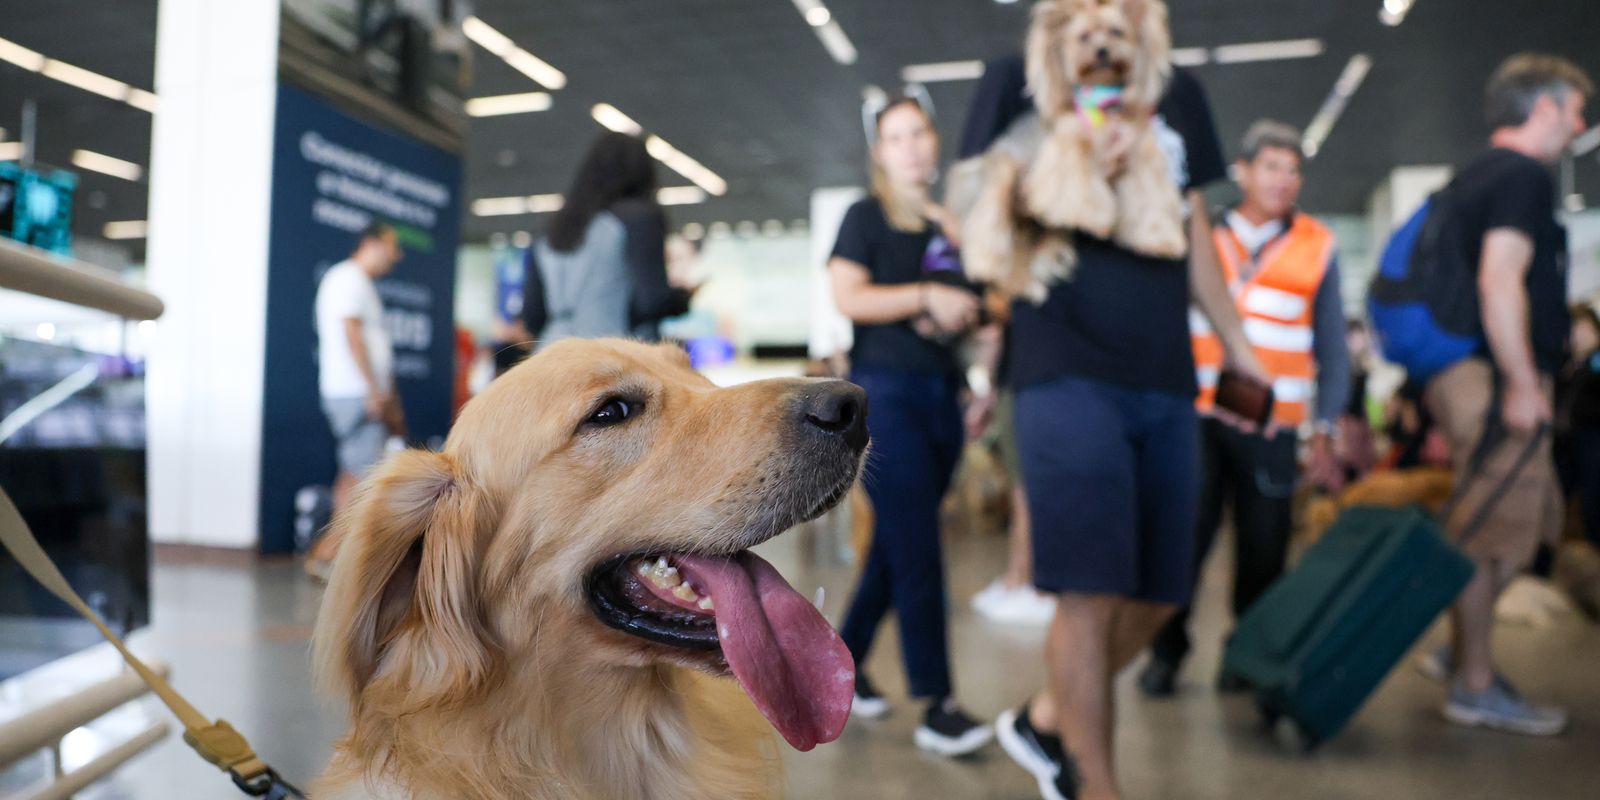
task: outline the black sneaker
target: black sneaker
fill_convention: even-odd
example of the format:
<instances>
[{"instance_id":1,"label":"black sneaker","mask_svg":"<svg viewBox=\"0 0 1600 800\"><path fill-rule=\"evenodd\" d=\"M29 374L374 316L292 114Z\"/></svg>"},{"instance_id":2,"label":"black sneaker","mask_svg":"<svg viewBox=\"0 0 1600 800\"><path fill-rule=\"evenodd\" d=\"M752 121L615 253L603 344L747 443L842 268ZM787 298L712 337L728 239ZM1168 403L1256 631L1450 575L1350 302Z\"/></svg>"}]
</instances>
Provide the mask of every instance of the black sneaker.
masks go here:
<instances>
[{"instance_id":1,"label":"black sneaker","mask_svg":"<svg viewBox=\"0 0 1600 800\"><path fill-rule=\"evenodd\" d=\"M1029 719L1027 705L1018 711L1008 710L1000 715L996 723L997 737L1004 751L1017 763L1035 777L1042 797L1046 800L1076 800L1078 792L1078 778L1075 765L1058 736L1042 732L1033 727Z\"/></svg>"},{"instance_id":2,"label":"black sneaker","mask_svg":"<svg viewBox=\"0 0 1600 800\"><path fill-rule=\"evenodd\" d=\"M914 742L919 748L942 756L953 757L971 754L989 743L994 737L994 729L966 714L952 699L946 698L930 704L926 712L923 724L915 731Z\"/></svg>"},{"instance_id":3,"label":"black sneaker","mask_svg":"<svg viewBox=\"0 0 1600 800\"><path fill-rule=\"evenodd\" d=\"M1175 694L1177 676L1180 665L1162 659L1151 657L1139 676L1137 682L1140 689L1146 696L1154 698L1166 698Z\"/></svg>"},{"instance_id":4,"label":"black sneaker","mask_svg":"<svg viewBox=\"0 0 1600 800\"><path fill-rule=\"evenodd\" d=\"M858 671L856 675L854 698L851 710L851 715L867 719L879 719L887 715L890 706L863 672Z\"/></svg>"}]
</instances>

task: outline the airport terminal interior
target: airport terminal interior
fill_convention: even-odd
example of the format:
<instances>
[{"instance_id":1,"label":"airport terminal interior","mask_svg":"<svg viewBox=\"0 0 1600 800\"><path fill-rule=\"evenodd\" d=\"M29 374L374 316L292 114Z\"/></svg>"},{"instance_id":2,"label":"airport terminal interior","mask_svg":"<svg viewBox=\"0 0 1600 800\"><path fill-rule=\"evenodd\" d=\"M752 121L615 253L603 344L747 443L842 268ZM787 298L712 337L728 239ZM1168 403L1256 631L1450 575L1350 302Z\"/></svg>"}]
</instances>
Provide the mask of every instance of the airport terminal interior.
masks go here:
<instances>
[{"instance_id":1,"label":"airport terminal interior","mask_svg":"<svg viewBox=\"0 0 1600 800\"><path fill-rule=\"evenodd\" d=\"M224 798L721 798L1155 800L1600 798L1600 207L1600 3L1572 0L63 0L8 4L0 23L0 800ZM243 756L215 726L189 744L184 729L220 719L249 740Z\"/></svg>"}]
</instances>

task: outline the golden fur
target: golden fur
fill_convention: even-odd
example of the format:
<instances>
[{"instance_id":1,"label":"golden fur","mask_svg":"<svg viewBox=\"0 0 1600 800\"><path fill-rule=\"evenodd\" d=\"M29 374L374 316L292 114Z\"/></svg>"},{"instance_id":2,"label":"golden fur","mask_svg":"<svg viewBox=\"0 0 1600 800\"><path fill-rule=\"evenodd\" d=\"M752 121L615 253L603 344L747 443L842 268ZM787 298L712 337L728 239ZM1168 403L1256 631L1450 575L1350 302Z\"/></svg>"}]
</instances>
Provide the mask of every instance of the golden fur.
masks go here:
<instances>
[{"instance_id":1,"label":"golden fur","mask_svg":"<svg viewBox=\"0 0 1600 800\"><path fill-rule=\"evenodd\" d=\"M962 226L963 260L973 278L996 284L1012 295L1041 301L1049 284L1069 278L1076 259L1068 232L1079 231L1116 242L1135 252L1163 258L1182 258L1187 249L1182 203L1151 121L1171 72L1166 5L1160 0L1042 0L1034 8L1025 53L1028 86L1039 114L1040 140L1025 157L1004 146L994 147L981 161L982 185L972 203L951 202L957 207L971 206ZM1075 106L1075 87L1092 84L1123 85L1122 106L1098 126L1090 124Z\"/></svg>"},{"instance_id":2,"label":"golden fur","mask_svg":"<svg viewBox=\"0 0 1600 800\"><path fill-rule=\"evenodd\" d=\"M778 758L774 733L733 681L697 674L722 672L705 654L653 644L603 626L585 606L585 575L609 557L655 546L730 553L769 538L801 516L791 511L855 479L855 469L826 469L784 444L793 398L816 380L773 380L719 390L691 370L683 353L673 347L600 339L557 343L503 376L464 409L442 452L412 450L393 455L376 469L335 522L344 537L315 630L314 651L319 683L349 701L350 725L313 794L321 799L412 797L643 799L765 798L778 794ZM596 405L617 394L639 398L643 408L628 424L596 432L583 424Z\"/></svg>"}]
</instances>

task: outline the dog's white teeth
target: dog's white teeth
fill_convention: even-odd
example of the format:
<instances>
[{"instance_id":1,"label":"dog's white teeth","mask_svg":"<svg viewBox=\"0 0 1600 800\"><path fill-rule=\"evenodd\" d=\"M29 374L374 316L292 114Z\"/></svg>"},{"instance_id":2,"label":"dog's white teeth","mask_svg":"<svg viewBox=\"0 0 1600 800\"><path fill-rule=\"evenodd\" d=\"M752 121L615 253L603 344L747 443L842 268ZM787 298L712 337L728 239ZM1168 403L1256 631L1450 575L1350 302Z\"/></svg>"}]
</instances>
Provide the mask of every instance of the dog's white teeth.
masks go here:
<instances>
[{"instance_id":1,"label":"dog's white teeth","mask_svg":"<svg viewBox=\"0 0 1600 800\"><path fill-rule=\"evenodd\" d=\"M700 599L697 604L700 609L708 611L713 611L715 607L711 597L707 596Z\"/></svg>"},{"instance_id":2,"label":"dog's white teeth","mask_svg":"<svg viewBox=\"0 0 1600 800\"><path fill-rule=\"evenodd\" d=\"M664 556L659 556L654 565L654 569L659 573L664 573L667 569L671 569L670 564Z\"/></svg>"},{"instance_id":3,"label":"dog's white teeth","mask_svg":"<svg viewBox=\"0 0 1600 800\"><path fill-rule=\"evenodd\" d=\"M678 598L687 602L694 602L700 599L700 596L687 584L681 582L672 589L672 594Z\"/></svg>"},{"instance_id":4,"label":"dog's white teeth","mask_svg":"<svg viewBox=\"0 0 1600 800\"><path fill-rule=\"evenodd\" d=\"M825 588L821 586L818 586L813 599L813 604L819 611L822 610L825 598Z\"/></svg>"}]
</instances>

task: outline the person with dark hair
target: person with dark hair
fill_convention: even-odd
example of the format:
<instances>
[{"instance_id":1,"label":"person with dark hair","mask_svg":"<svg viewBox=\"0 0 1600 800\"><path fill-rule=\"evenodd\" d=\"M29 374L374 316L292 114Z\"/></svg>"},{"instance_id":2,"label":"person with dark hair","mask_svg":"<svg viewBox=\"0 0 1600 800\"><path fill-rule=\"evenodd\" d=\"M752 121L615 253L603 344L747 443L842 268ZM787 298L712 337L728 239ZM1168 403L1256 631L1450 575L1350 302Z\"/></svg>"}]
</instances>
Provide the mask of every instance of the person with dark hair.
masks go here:
<instances>
[{"instance_id":1,"label":"person with dark hair","mask_svg":"<svg viewBox=\"0 0 1600 800\"><path fill-rule=\"evenodd\" d=\"M318 338L319 388L324 412L336 441L338 473L333 486L333 511L343 508L357 482L382 457L387 436L404 430L404 416L394 390L392 346L375 280L391 272L403 255L393 227L377 220L362 230L351 257L332 266L320 280L315 302L315 319ZM306 570L315 577L325 577L339 544L332 530L317 540L307 555Z\"/></svg>"},{"instance_id":2,"label":"person with dark hair","mask_svg":"<svg viewBox=\"0 0 1600 800\"><path fill-rule=\"evenodd\" d=\"M1542 540L1552 540L1560 529L1561 507L1547 428L1552 419L1552 379L1566 361L1570 320L1566 303L1566 232L1556 217L1557 186L1551 170L1585 128L1583 109L1594 85L1574 64L1553 56L1525 53L1507 59L1489 79L1486 95L1491 149L1462 168L1449 185L1435 195L1430 216L1439 215L1437 258L1474 284L1481 349L1427 379L1423 399L1447 441L1461 498L1445 528L1455 538L1478 517L1495 487L1515 478L1462 547L1477 568L1452 610L1452 642L1447 651L1430 654L1430 673L1450 678L1444 716L1453 723L1535 735L1554 735L1566 727L1566 712L1526 701L1497 670L1491 649L1496 600L1512 579L1530 565ZM1521 457L1532 446L1536 456L1519 468Z\"/></svg>"},{"instance_id":3,"label":"person with dark hair","mask_svg":"<svg viewBox=\"0 0 1600 800\"><path fill-rule=\"evenodd\" d=\"M854 324L850 379L866 389L872 406L873 453L863 482L876 512L872 542L840 634L858 665L853 714L873 718L887 713L888 706L866 675L865 662L883 617L892 606L898 616L903 659L912 695L927 702L923 723L913 735L918 747L947 757L974 752L993 737L992 729L967 715L953 702L946 625L947 607L939 525L939 504L950 484L964 439L959 395L964 385L955 344L978 323L979 295L964 281L949 229L938 222L945 215L928 197L938 165L938 138L929 115L915 99L903 98L889 102L876 116L872 148L872 194L847 210L829 264L835 303Z\"/></svg>"},{"instance_id":4,"label":"person with dark hair","mask_svg":"<svg viewBox=\"0 0 1600 800\"><path fill-rule=\"evenodd\" d=\"M1600 548L1600 318L1593 304L1579 304L1572 308L1571 358L1558 378L1556 396L1556 455L1564 487L1569 498L1577 502L1579 519L1586 538Z\"/></svg>"},{"instance_id":5,"label":"person with dark hair","mask_svg":"<svg viewBox=\"0 0 1600 800\"><path fill-rule=\"evenodd\" d=\"M654 162L640 138L616 132L604 132L593 142L578 169L562 208L555 214L544 237L529 250L523 311L525 326L541 347L564 337L630 336L651 341L657 338L659 320L687 312L692 292L669 285L665 261L666 217L655 197L657 182Z\"/></svg>"},{"instance_id":6,"label":"person with dark hair","mask_svg":"<svg viewBox=\"0 0 1600 800\"><path fill-rule=\"evenodd\" d=\"M1304 157L1299 130L1280 122L1260 119L1247 130L1233 171L1242 194L1239 204L1220 212L1212 234L1247 334L1272 380L1275 399L1269 429L1261 434L1244 432L1214 416L1215 397L1224 354L1220 340L1197 314L1190 319L1199 395L1201 476L1194 565L1197 572L1221 527L1225 507L1231 507L1235 537L1232 612L1240 617L1284 571L1292 522L1293 496L1298 477L1299 427L1310 424L1308 480L1336 492L1343 477L1334 448L1336 427L1350 392L1350 369L1335 239L1328 227L1297 208ZM1138 679L1142 691L1155 698L1173 695L1179 670L1190 650L1187 604L1164 625L1151 647L1151 657ZM1217 677L1219 691L1247 689L1242 681L1225 673Z\"/></svg>"}]
</instances>

